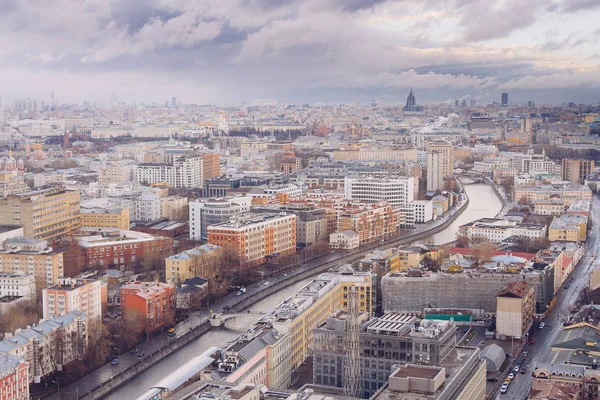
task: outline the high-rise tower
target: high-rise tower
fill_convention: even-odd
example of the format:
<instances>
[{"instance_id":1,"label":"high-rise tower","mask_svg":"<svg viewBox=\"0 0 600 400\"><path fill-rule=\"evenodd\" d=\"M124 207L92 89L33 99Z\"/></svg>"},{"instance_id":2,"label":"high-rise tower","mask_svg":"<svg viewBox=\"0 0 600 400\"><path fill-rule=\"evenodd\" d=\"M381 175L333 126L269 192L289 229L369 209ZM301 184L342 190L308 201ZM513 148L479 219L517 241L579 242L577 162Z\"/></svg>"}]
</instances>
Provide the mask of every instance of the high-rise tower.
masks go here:
<instances>
[{"instance_id":1,"label":"high-rise tower","mask_svg":"<svg viewBox=\"0 0 600 400\"><path fill-rule=\"evenodd\" d=\"M346 357L344 371L344 394L349 397L360 398L362 394L362 384L360 362L360 328L359 324L358 293L356 286L352 286L349 290L348 295L348 317L346 323L347 338Z\"/></svg>"},{"instance_id":2,"label":"high-rise tower","mask_svg":"<svg viewBox=\"0 0 600 400\"><path fill-rule=\"evenodd\" d=\"M404 108L404 111L418 111L416 110L417 106L416 103L416 99L411 88L410 92L407 98L406 104Z\"/></svg>"}]
</instances>

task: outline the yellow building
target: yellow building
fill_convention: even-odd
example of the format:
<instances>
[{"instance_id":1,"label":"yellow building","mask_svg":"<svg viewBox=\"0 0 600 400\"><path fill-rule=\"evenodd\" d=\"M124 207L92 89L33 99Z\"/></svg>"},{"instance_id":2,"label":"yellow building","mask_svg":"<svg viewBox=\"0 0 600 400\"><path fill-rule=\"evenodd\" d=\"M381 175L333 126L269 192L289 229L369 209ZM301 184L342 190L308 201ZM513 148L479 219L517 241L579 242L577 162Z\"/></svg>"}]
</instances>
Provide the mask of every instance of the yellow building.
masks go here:
<instances>
[{"instance_id":1,"label":"yellow building","mask_svg":"<svg viewBox=\"0 0 600 400\"><path fill-rule=\"evenodd\" d=\"M3 198L9 195L21 193L29 190L28 186L20 175L13 171L2 170L0 173L0 198Z\"/></svg>"},{"instance_id":2,"label":"yellow building","mask_svg":"<svg viewBox=\"0 0 600 400\"><path fill-rule=\"evenodd\" d=\"M524 336L532 326L535 307L534 287L523 281L509 283L496 297L496 331L498 335L504 335L509 337L520 338Z\"/></svg>"},{"instance_id":3,"label":"yellow building","mask_svg":"<svg viewBox=\"0 0 600 400\"><path fill-rule=\"evenodd\" d=\"M50 187L7 196L5 199L0 200L0 220L5 224L23 226L25 237L50 240L64 237L77 229L81 226L80 215L80 196L79 191L66 190L62 187Z\"/></svg>"},{"instance_id":4,"label":"yellow building","mask_svg":"<svg viewBox=\"0 0 600 400\"><path fill-rule=\"evenodd\" d=\"M33 273L36 281L44 286L50 286L56 284L58 278L63 277L63 252L55 250L48 246L47 240L39 240L23 237L7 238L2 244L2 251L0 251L0 273Z\"/></svg>"},{"instance_id":5,"label":"yellow building","mask_svg":"<svg viewBox=\"0 0 600 400\"><path fill-rule=\"evenodd\" d=\"M273 326L280 334L290 334L291 368L295 369L303 362L310 353L314 334L313 329L325 321L334 311L347 308L347 296L350 286L358 286L358 303L360 312L372 313L372 278L370 273L360 272L355 272L351 274L326 273L321 275L298 291L296 295L287 299L279 305L271 315L273 322Z\"/></svg>"},{"instance_id":6,"label":"yellow building","mask_svg":"<svg viewBox=\"0 0 600 400\"><path fill-rule=\"evenodd\" d=\"M91 227L114 228L118 229L129 230L130 226L130 217L129 208L126 207L119 210L117 209L89 208L83 208L80 210L81 222L81 227Z\"/></svg>"},{"instance_id":7,"label":"yellow building","mask_svg":"<svg viewBox=\"0 0 600 400\"><path fill-rule=\"evenodd\" d=\"M549 241L557 241L582 242L586 241L587 237L587 217L579 214L565 214L559 217L556 217L550 225L548 231L548 237Z\"/></svg>"},{"instance_id":8,"label":"yellow building","mask_svg":"<svg viewBox=\"0 0 600 400\"><path fill-rule=\"evenodd\" d=\"M165 278L168 284L178 284L183 282L187 279L197 276L206 277L206 274L203 273L203 269L210 267L213 263L213 259L219 256L222 248L211 244L205 244L169 257L165 259Z\"/></svg>"},{"instance_id":9,"label":"yellow building","mask_svg":"<svg viewBox=\"0 0 600 400\"><path fill-rule=\"evenodd\" d=\"M162 197L160 200L160 206L161 218L166 218L170 220L178 221L189 220L189 212L187 208L188 204L188 197L170 196L168 197Z\"/></svg>"}]
</instances>

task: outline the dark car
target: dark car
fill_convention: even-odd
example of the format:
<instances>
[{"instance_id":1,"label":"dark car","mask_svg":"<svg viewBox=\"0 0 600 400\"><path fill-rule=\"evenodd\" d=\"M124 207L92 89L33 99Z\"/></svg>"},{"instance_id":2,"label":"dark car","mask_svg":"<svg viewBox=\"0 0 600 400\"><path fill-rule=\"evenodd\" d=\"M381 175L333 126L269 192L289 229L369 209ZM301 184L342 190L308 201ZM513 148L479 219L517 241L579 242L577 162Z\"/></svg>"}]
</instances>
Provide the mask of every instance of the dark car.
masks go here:
<instances>
[{"instance_id":1,"label":"dark car","mask_svg":"<svg viewBox=\"0 0 600 400\"><path fill-rule=\"evenodd\" d=\"M231 309L232 308L228 305L227 305L223 307L223 311L227 311Z\"/></svg>"},{"instance_id":2,"label":"dark car","mask_svg":"<svg viewBox=\"0 0 600 400\"><path fill-rule=\"evenodd\" d=\"M489 382L497 382L498 380L498 378L494 377L488 377L486 380Z\"/></svg>"},{"instance_id":3,"label":"dark car","mask_svg":"<svg viewBox=\"0 0 600 400\"><path fill-rule=\"evenodd\" d=\"M130 350L131 354L137 354L139 350L138 347L134 347L131 351Z\"/></svg>"},{"instance_id":4,"label":"dark car","mask_svg":"<svg viewBox=\"0 0 600 400\"><path fill-rule=\"evenodd\" d=\"M145 352L141 351L137 353L137 357L141 357L140 358L144 356L144 353Z\"/></svg>"},{"instance_id":5,"label":"dark car","mask_svg":"<svg viewBox=\"0 0 600 400\"><path fill-rule=\"evenodd\" d=\"M119 360L120 359L116 358L111 361L111 365L117 365L119 364Z\"/></svg>"}]
</instances>

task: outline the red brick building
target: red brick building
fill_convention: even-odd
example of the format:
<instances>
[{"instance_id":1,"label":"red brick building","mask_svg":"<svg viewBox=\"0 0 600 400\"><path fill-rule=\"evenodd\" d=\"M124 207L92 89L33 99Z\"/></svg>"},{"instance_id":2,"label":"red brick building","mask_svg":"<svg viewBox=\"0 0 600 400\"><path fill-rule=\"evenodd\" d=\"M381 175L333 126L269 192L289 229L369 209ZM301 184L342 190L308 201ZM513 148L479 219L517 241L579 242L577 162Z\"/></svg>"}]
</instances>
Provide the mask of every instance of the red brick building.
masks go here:
<instances>
[{"instance_id":1,"label":"red brick building","mask_svg":"<svg viewBox=\"0 0 600 400\"><path fill-rule=\"evenodd\" d=\"M84 255L86 264L93 268L103 269L108 268L125 270L149 258L156 258L163 259L172 254L174 242L173 238L158 236L136 231L113 229L81 229L75 237Z\"/></svg>"},{"instance_id":2,"label":"red brick building","mask_svg":"<svg viewBox=\"0 0 600 400\"><path fill-rule=\"evenodd\" d=\"M29 377L28 373L29 369L28 364L23 358L14 355L6 354L2 354L0 357L0 399L5 400L29 400Z\"/></svg>"},{"instance_id":3,"label":"red brick building","mask_svg":"<svg viewBox=\"0 0 600 400\"><path fill-rule=\"evenodd\" d=\"M149 332L153 331L161 327L172 323L176 307L176 290L174 286L165 283L157 282L141 282L137 281L120 287L121 309L123 313L132 312L137 312L145 318L146 322L144 331Z\"/></svg>"}]
</instances>

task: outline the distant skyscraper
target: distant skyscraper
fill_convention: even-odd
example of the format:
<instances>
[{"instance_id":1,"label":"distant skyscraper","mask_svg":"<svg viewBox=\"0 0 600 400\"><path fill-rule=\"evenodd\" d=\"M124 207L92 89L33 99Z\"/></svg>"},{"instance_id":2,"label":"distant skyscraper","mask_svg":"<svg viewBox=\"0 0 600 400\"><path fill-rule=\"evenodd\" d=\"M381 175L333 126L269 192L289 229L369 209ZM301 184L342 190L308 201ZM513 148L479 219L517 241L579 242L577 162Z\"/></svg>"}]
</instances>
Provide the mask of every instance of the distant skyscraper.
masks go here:
<instances>
[{"instance_id":1,"label":"distant skyscraper","mask_svg":"<svg viewBox=\"0 0 600 400\"><path fill-rule=\"evenodd\" d=\"M528 101L528 107L531 108L535 108L535 103L532 101Z\"/></svg>"},{"instance_id":2,"label":"distant skyscraper","mask_svg":"<svg viewBox=\"0 0 600 400\"><path fill-rule=\"evenodd\" d=\"M173 96L171 102L171 106L174 108L178 106L178 98L175 96Z\"/></svg>"},{"instance_id":3,"label":"distant skyscraper","mask_svg":"<svg viewBox=\"0 0 600 400\"><path fill-rule=\"evenodd\" d=\"M423 107L417 106L416 101L416 99L411 88L409 95L408 95L405 107L402 109L405 111L421 111Z\"/></svg>"},{"instance_id":4,"label":"distant skyscraper","mask_svg":"<svg viewBox=\"0 0 600 400\"><path fill-rule=\"evenodd\" d=\"M476 106L477 103L476 100L472 99L471 101L470 99L470 106L472 107Z\"/></svg>"},{"instance_id":5,"label":"distant skyscraper","mask_svg":"<svg viewBox=\"0 0 600 400\"><path fill-rule=\"evenodd\" d=\"M466 100L462 100L461 105L462 107L466 107L467 106L467 102Z\"/></svg>"},{"instance_id":6,"label":"distant skyscraper","mask_svg":"<svg viewBox=\"0 0 600 400\"><path fill-rule=\"evenodd\" d=\"M457 108L459 105L459 100L455 100L454 104Z\"/></svg>"},{"instance_id":7,"label":"distant skyscraper","mask_svg":"<svg viewBox=\"0 0 600 400\"><path fill-rule=\"evenodd\" d=\"M508 106L508 93L502 93L501 98L501 105L504 106Z\"/></svg>"}]
</instances>

